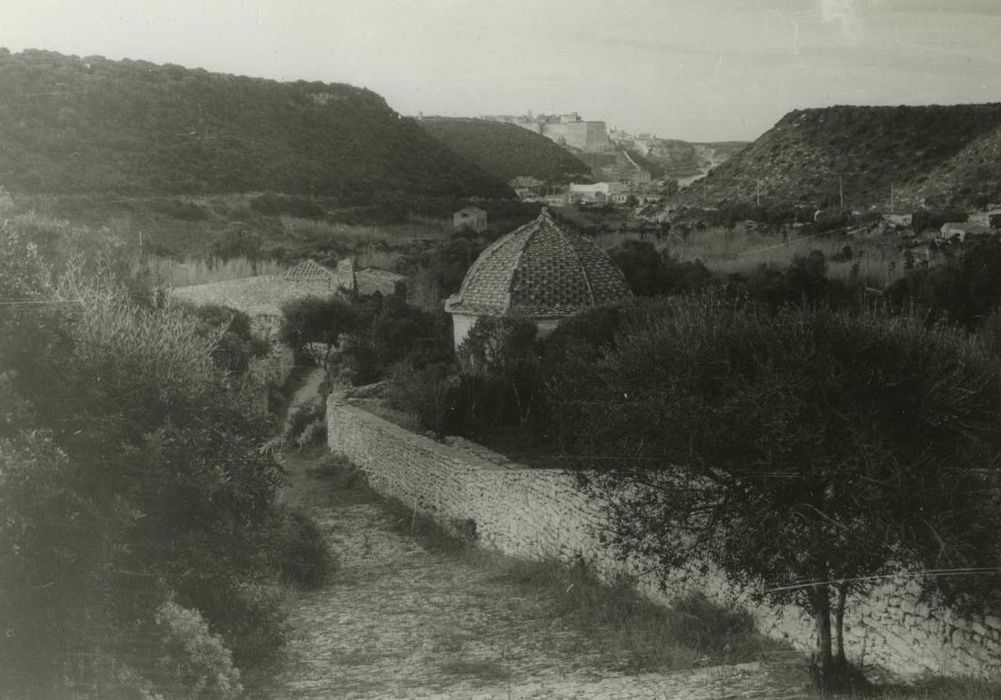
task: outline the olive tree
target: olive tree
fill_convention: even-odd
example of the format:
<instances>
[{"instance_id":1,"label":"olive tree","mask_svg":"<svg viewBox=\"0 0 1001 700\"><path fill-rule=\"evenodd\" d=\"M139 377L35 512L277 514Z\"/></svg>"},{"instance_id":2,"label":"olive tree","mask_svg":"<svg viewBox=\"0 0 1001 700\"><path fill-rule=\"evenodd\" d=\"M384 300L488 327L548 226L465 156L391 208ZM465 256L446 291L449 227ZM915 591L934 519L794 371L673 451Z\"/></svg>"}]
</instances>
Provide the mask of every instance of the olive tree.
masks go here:
<instances>
[{"instance_id":1,"label":"olive tree","mask_svg":"<svg viewBox=\"0 0 1001 700\"><path fill-rule=\"evenodd\" d=\"M650 558L664 577L681 565L716 566L764 601L800 605L816 622L818 645L813 671L821 689L842 688L853 675L845 659L842 623L847 601L868 591L881 576L910 571L927 591L955 604L990 605L993 592L985 577L934 575L930 572L997 566L997 463L1001 448L1001 381L996 364L961 333L929 328L910 318L891 318L874 310L852 316L821 310L786 309L771 315L709 295L680 301L647 326L626 327L602 353L570 351L550 381L550 404L567 462L576 468L580 487L605 504L611 524L611 540L622 554Z\"/></svg>"},{"instance_id":2,"label":"olive tree","mask_svg":"<svg viewBox=\"0 0 1001 700\"><path fill-rule=\"evenodd\" d=\"M469 377L477 377L495 388L494 397L495 408L500 421L504 419L506 399L508 395L513 397L519 425L525 425L532 416L533 408L540 392L539 363L535 350L535 346L538 330L536 324L528 319L483 316L477 319L456 353L463 373Z\"/></svg>"},{"instance_id":3,"label":"olive tree","mask_svg":"<svg viewBox=\"0 0 1001 700\"><path fill-rule=\"evenodd\" d=\"M292 348L296 353L303 354L309 345L315 343L321 344L326 348L322 357L318 358L321 365L326 366L332 349L339 347L343 336L356 330L359 324L359 316L349 300L336 296L326 298L308 297L294 299L286 302L281 306L282 316L279 334L282 341Z\"/></svg>"}]
</instances>

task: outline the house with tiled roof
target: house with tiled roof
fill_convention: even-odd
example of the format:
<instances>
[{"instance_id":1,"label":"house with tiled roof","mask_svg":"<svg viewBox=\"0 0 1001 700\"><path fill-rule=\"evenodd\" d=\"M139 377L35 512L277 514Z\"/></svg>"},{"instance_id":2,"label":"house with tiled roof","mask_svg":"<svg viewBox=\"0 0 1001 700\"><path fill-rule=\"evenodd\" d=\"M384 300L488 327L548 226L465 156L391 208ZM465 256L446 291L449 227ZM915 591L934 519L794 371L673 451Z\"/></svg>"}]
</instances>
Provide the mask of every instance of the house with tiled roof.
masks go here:
<instances>
[{"instance_id":1,"label":"house with tiled roof","mask_svg":"<svg viewBox=\"0 0 1001 700\"><path fill-rule=\"evenodd\" d=\"M353 260L341 260L335 269L329 269L311 260L305 260L297 265L276 275L258 276L172 289L172 297L198 304L219 304L242 311L251 317L258 333L271 334L276 333L281 315L281 307L285 302L306 297L324 298L336 294L352 295L355 290L355 278Z\"/></svg>"},{"instance_id":2,"label":"house with tiled roof","mask_svg":"<svg viewBox=\"0 0 1001 700\"><path fill-rule=\"evenodd\" d=\"M620 300L632 296L623 274L596 244L553 219L546 208L538 218L497 240L480 255L467 272L459 292L446 301L444 310L452 316L454 345L457 349L480 316L527 318L535 322L542 337L552 331L561 320L582 310Z\"/></svg>"}]
</instances>

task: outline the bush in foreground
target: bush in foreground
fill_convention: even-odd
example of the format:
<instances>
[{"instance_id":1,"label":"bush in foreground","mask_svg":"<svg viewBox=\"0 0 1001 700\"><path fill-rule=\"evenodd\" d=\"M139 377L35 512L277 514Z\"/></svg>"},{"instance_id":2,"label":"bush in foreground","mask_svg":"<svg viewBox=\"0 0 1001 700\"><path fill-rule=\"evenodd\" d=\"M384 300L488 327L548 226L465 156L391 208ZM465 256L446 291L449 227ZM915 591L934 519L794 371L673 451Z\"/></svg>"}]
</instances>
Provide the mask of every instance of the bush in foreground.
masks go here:
<instances>
[{"instance_id":1,"label":"bush in foreground","mask_svg":"<svg viewBox=\"0 0 1001 700\"><path fill-rule=\"evenodd\" d=\"M205 337L182 309L156 304L154 295L132 295L114 278L80 273L87 265L68 264L56 275L18 233L0 224L0 286L6 298L49 302L6 307L0 313L0 645L0 695L7 697L127 697L158 681L160 659L171 658L180 675L158 691L166 699L235 692L237 673L264 668L281 657L286 625L264 534L275 513L275 496L283 477L280 465L260 449L272 428L254 399L215 362L213 338Z\"/></svg>"}]
</instances>

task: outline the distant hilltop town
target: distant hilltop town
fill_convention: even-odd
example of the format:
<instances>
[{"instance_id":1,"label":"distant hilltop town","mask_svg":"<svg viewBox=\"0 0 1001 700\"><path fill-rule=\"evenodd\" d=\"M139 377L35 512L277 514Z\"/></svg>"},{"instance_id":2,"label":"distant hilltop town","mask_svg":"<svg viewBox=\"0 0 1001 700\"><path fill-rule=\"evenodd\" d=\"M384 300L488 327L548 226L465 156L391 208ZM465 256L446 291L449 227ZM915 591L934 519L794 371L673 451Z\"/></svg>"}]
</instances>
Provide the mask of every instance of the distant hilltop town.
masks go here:
<instances>
[{"instance_id":1,"label":"distant hilltop town","mask_svg":"<svg viewBox=\"0 0 1001 700\"><path fill-rule=\"evenodd\" d=\"M544 136L561 145L570 147L588 153L597 153L613 150L614 145L609 138L605 122L584 120L575 112L550 115L542 114L534 116L529 112L525 115L486 115L481 118L493 121L511 123Z\"/></svg>"}]
</instances>

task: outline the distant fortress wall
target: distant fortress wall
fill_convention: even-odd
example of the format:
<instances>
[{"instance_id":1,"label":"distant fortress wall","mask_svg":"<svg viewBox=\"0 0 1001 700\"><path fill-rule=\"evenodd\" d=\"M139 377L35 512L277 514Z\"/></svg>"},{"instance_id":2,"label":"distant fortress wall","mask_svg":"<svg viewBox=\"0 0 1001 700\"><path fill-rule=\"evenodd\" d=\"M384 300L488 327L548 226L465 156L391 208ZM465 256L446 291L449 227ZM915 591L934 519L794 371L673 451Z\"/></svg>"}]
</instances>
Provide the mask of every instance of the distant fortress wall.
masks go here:
<instances>
[{"instance_id":1,"label":"distant fortress wall","mask_svg":"<svg viewBox=\"0 0 1001 700\"><path fill-rule=\"evenodd\" d=\"M575 148L587 152L597 152L608 150L612 145L608 136L605 122L599 121L580 121L568 123L541 123L541 130L542 135L557 143Z\"/></svg>"},{"instance_id":2,"label":"distant fortress wall","mask_svg":"<svg viewBox=\"0 0 1001 700\"><path fill-rule=\"evenodd\" d=\"M499 115L486 116L485 119L513 124L546 137L559 144L578 149L585 152L600 152L613 149L613 145L608 135L606 123L602 121L589 121L581 120L577 112L557 115L539 115L535 117L528 115L521 116Z\"/></svg>"},{"instance_id":3,"label":"distant fortress wall","mask_svg":"<svg viewBox=\"0 0 1001 700\"><path fill-rule=\"evenodd\" d=\"M643 561L622 562L601 540L606 526L601 507L578 491L571 476L558 470L528 469L467 440L452 437L447 445L406 430L332 395L327 404L328 444L331 450L344 455L365 472L372 488L430 516L446 526L475 537L481 545L521 558L583 562L608 581L621 574L634 576L637 588L650 598L666 605L693 589L720 603L735 601L752 613L761 632L805 650L815 648L815 628L798 608L759 605L718 572L673 576L662 590ZM905 577L887 580L864 599L852 600L844 622L848 654L856 661L874 662L899 673L1001 677L1001 617L990 615L967 617L921 600L914 582Z\"/></svg>"}]
</instances>

